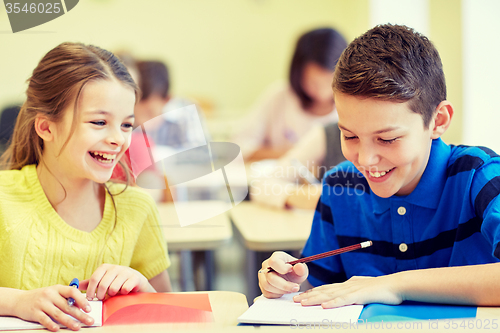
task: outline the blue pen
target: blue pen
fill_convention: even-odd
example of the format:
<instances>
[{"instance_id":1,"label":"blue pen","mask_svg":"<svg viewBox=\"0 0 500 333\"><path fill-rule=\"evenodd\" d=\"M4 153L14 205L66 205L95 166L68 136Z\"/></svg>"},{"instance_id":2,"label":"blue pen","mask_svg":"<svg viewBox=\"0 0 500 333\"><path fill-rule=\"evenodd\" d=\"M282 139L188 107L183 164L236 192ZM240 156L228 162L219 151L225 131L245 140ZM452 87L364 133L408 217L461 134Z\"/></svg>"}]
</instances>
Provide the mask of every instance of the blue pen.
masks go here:
<instances>
[{"instance_id":1,"label":"blue pen","mask_svg":"<svg viewBox=\"0 0 500 333\"><path fill-rule=\"evenodd\" d=\"M79 286L79 281L77 278L73 278L69 285L77 288L78 290ZM68 299L68 305L72 306L75 302L75 300L71 297L69 298Z\"/></svg>"}]
</instances>

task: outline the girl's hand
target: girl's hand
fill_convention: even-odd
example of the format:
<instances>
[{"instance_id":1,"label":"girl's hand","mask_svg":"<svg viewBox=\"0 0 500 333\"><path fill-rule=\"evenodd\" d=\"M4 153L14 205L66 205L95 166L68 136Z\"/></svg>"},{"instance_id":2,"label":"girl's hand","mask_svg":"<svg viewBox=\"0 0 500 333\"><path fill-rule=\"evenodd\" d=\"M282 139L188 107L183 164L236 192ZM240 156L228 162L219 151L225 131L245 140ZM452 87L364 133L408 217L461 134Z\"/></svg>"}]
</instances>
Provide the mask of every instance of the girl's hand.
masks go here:
<instances>
[{"instance_id":1,"label":"girl's hand","mask_svg":"<svg viewBox=\"0 0 500 333\"><path fill-rule=\"evenodd\" d=\"M79 290L86 290L87 295L87 299L91 300L95 295L99 300L103 300L106 295L113 296L120 294L128 294L132 292L155 292L154 288L149 283L145 276L144 276L139 272L129 267L109 264L102 264L92 275L90 279L82 281L80 283Z\"/></svg>"},{"instance_id":2,"label":"girl's hand","mask_svg":"<svg viewBox=\"0 0 500 333\"><path fill-rule=\"evenodd\" d=\"M14 298L13 315L25 320L38 322L51 331L58 331L60 327L53 320L75 331L81 328L80 324L66 315L68 314L86 325L91 325L95 322L93 318L81 311L91 312L90 304L82 293L74 287L59 285L49 287L26 291L20 290L16 293ZM75 301L73 306L68 305L68 298L72 297Z\"/></svg>"},{"instance_id":3,"label":"girl's hand","mask_svg":"<svg viewBox=\"0 0 500 333\"><path fill-rule=\"evenodd\" d=\"M299 291L300 287L300 284L306 280L308 275L308 269L306 265L301 263L293 266L286 263L297 259L292 256L284 252L279 251L273 253L271 257L262 263L262 268L258 274L259 286L264 296L268 298L278 298L285 294ZM275 272L268 272L268 267L274 268Z\"/></svg>"},{"instance_id":4,"label":"girl's hand","mask_svg":"<svg viewBox=\"0 0 500 333\"><path fill-rule=\"evenodd\" d=\"M333 308L346 305L375 303L392 304L400 304L403 300L398 290L395 275L387 275L378 277L366 277L354 276L347 281L342 283L330 284L317 287L309 290L294 297L294 302L300 302L303 306L314 305L320 305L324 308Z\"/></svg>"}]
</instances>

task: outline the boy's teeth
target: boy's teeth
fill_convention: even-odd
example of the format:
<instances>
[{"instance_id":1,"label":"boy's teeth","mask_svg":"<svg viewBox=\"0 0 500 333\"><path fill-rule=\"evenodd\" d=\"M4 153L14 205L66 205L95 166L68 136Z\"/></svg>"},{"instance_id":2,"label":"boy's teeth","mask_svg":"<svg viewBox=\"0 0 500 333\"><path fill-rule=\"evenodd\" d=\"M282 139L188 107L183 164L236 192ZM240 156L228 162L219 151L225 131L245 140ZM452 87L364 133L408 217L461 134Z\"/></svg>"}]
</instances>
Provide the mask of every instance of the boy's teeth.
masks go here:
<instances>
[{"instance_id":1,"label":"boy's teeth","mask_svg":"<svg viewBox=\"0 0 500 333\"><path fill-rule=\"evenodd\" d=\"M376 177L377 178L385 175L388 173L385 171L381 172L369 172L372 177Z\"/></svg>"}]
</instances>

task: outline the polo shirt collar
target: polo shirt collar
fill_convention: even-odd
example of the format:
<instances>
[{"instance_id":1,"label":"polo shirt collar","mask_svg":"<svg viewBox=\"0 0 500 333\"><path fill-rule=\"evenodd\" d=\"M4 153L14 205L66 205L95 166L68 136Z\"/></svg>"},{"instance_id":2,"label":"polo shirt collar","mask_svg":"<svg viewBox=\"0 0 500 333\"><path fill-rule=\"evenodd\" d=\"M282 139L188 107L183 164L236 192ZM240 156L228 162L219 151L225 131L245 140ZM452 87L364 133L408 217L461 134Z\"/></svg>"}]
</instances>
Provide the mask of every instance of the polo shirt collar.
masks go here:
<instances>
[{"instance_id":1,"label":"polo shirt collar","mask_svg":"<svg viewBox=\"0 0 500 333\"><path fill-rule=\"evenodd\" d=\"M403 200L411 204L427 208L433 209L437 208L441 197L446 179L446 173L448 161L451 154L451 148L439 138L433 140L430 154L428 162L423 174L416 188L407 196L393 196L389 198L382 198L371 192L374 212L380 214L388 210L392 199L396 199Z\"/></svg>"}]
</instances>

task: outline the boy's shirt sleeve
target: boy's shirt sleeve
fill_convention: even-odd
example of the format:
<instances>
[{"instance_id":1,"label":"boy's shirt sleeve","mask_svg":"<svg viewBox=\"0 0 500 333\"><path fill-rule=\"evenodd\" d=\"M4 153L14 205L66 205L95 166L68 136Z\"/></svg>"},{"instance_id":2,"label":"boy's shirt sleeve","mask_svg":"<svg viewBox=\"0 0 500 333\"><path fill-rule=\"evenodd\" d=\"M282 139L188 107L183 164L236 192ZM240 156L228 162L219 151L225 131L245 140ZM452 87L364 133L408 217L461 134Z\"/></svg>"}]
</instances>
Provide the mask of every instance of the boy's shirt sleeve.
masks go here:
<instances>
[{"instance_id":1,"label":"boy's shirt sleeve","mask_svg":"<svg viewBox=\"0 0 500 333\"><path fill-rule=\"evenodd\" d=\"M500 260L500 157L496 157L486 163L480 168L476 172L473 177L471 185L471 200L477 217L482 218L481 232L485 238L489 241L492 246L492 255L498 260Z\"/></svg>"},{"instance_id":2,"label":"boy's shirt sleeve","mask_svg":"<svg viewBox=\"0 0 500 333\"><path fill-rule=\"evenodd\" d=\"M332 192L324 189L327 185L323 179L323 193L319 200L314 216L312 227L310 235L302 252L302 257L306 257L328 251L334 250L339 248L334 226L334 222L330 206ZM332 256L307 263L309 270L308 280L311 285L315 286L334 283L343 282L347 279L339 256Z\"/></svg>"}]
</instances>

